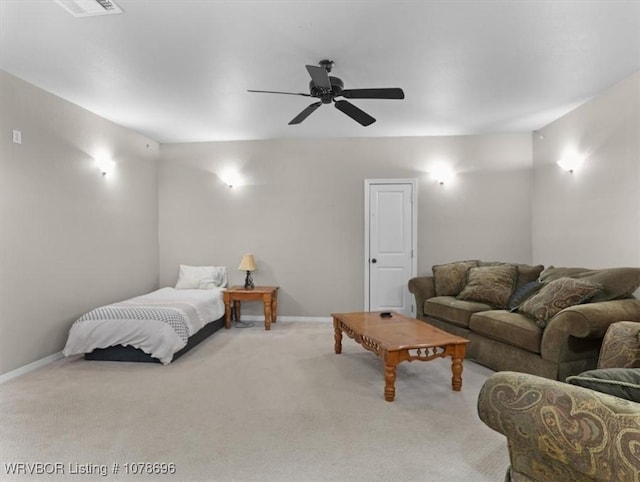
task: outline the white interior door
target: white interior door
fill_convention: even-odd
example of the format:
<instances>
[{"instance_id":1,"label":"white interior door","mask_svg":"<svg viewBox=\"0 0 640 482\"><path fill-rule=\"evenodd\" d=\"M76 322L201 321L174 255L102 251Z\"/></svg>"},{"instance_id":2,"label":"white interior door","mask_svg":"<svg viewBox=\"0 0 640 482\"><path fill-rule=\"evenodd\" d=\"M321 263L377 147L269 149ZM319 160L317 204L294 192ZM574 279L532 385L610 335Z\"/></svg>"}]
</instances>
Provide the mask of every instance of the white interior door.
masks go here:
<instances>
[{"instance_id":1,"label":"white interior door","mask_svg":"<svg viewBox=\"0 0 640 482\"><path fill-rule=\"evenodd\" d=\"M398 311L410 317L413 313L413 301L407 286L409 279L415 275L417 263L414 255L416 242L414 202L416 185L414 180L384 181L368 180L366 184L366 211L365 226L367 231L365 235L366 248L365 271L365 309L369 311Z\"/></svg>"}]
</instances>

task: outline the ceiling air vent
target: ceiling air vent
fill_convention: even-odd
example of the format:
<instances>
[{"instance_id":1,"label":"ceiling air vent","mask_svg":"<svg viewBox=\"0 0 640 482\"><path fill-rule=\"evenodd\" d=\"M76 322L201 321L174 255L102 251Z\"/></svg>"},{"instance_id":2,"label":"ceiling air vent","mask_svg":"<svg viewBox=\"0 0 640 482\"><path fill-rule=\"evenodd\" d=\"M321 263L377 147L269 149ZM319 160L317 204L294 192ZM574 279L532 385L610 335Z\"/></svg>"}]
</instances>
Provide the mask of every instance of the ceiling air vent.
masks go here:
<instances>
[{"instance_id":1,"label":"ceiling air vent","mask_svg":"<svg viewBox=\"0 0 640 482\"><path fill-rule=\"evenodd\" d=\"M111 0L53 0L61 6L75 17L83 17L114 14L123 13L123 10Z\"/></svg>"}]
</instances>

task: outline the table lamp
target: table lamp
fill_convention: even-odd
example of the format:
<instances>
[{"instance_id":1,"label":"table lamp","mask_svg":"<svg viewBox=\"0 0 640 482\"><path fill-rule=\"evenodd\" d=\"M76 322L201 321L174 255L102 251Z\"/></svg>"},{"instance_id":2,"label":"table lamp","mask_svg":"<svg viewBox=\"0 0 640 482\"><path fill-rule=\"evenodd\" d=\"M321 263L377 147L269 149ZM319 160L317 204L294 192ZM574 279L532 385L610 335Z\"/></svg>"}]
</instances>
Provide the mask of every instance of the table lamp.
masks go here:
<instances>
[{"instance_id":1,"label":"table lamp","mask_svg":"<svg viewBox=\"0 0 640 482\"><path fill-rule=\"evenodd\" d=\"M254 258L252 254L245 254L242 259L239 267L237 268L240 270L246 271L246 275L244 287L246 289L253 289L254 287L253 278L252 280L251 272L257 270L257 266L255 262Z\"/></svg>"}]
</instances>

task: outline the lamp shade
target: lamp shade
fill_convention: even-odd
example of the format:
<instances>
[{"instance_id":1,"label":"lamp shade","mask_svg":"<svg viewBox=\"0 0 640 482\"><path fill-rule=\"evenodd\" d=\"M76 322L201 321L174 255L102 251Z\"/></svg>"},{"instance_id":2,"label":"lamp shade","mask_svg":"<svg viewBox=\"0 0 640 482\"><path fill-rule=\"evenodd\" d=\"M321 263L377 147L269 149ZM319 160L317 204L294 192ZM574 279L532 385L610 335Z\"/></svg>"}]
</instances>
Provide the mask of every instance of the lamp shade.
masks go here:
<instances>
[{"instance_id":1,"label":"lamp shade","mask_svg":"<svg viewBox=\"0 0 640 482\"><path fill-rule=\"evenodd\" d=\"M242 259L240 264L238 268L239 270L248 271L253 271L257 270L257 266L255 262L254 257L252 254L245 254Z\"/></svg>"}]
</instances>

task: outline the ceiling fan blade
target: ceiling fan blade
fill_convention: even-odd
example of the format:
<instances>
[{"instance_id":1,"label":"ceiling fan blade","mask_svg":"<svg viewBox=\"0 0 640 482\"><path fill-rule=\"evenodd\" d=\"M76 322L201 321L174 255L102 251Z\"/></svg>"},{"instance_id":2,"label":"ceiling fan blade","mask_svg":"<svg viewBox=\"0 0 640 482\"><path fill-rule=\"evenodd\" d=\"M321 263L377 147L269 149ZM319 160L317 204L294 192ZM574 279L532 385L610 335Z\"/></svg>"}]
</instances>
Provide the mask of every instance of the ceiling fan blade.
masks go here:
<instances>
[{"instance_id":1,"label":"ceiling fan blade","mask_svg":"<svg viewBox=\"0 0 640 482\"><path fill-rule=\"evenodd\" d=\"M339 100L335 102L335 107L359 123L364 126L368 126L377 120L368 114L349 102L345 100Z\"/></svg>"},{"instance_id":2,"label":"ceiling fan blade","mask_svg":"<svg viewBox=\"0 0 640 482\"><path fill-rule=\"evenodd\" d=\"M256 93L266 93L279 94L294 95L310 97L312 96L310 94L300 93L285 92L277 91L251 90L249 89L246 91Z\"/></svg>"},{"instance_id":3,"label":"ceiling fan blade","mask_svg":"<svg viewBox=\"0 0 640 482\"><path fill-rule=\"evenodd\" d=\"M400 88L378 88L376 89L351 89L343 90L341 94L344 98L359 99L404 99L404 91Z\"/></svg>"},{"instance_id":4,"label":"ceiling fan blade","mask_svg":"<svg viewBox=\"0 0 640 482\"><path fill-rule=\"evenodd\" d=\"M307 70L312 79L312 80L316 87L329 90L331 89L331 85L328 72L324 67L310 65L306 65Z\"/></svg>"},{"instance_id":5,"label":"ceiling fan blade","mask_svg":"<svg viewBox=\"0 0 640 482\"><path fill-rule=\"evenodd\" d=\"M287 124L291 125L300 124L304 120L319 107L322 105L322 102L315 102L308 106L293 119Z\"/></svg>"}]
</instances>

